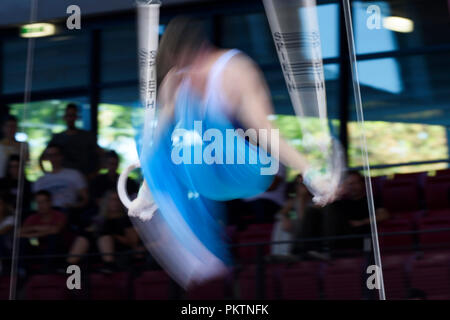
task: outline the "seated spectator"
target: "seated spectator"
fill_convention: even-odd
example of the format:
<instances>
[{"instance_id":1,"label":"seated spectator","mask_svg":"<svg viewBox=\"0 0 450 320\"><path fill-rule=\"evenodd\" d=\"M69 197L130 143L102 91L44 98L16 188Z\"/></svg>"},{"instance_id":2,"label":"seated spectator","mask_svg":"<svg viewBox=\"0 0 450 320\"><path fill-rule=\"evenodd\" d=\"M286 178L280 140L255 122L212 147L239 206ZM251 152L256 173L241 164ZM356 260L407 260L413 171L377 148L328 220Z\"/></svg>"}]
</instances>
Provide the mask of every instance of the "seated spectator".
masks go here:
<instances>
[{"instance_id":1,"label":"seated spectator","mask_svg":"<svg viewBox=\"0 0 450 320\"><path fill-rule=\"evenodd\" d=\"M3 137L0 143L0 178L2 178L6 175L7 162L11 155L21 156L21 146L23 146L23 155L25 160L29 160L29 148L27 142L20 142L16 140L17 126L17 119L13 116L9 115L6 119L3 124Z\"/></svg>"},{"instance_id":2,"label":"seated spectator","mask_svg":"<svg viewBox=\"0 0 450 320\"><path fill-rule=\"evenodd\" d=\"M344 236L348 235L371 234L368 204L366 193L364 177L357 172L349 172L344 180L336 201L324 207L310 205L306 207L302 221L297 234L297 238L302 239L312 238ZM363 250L365 242L363 238L354 238L354 239L318 241L299 243L294 249L295 254L306 254L307 256L322 259L327 259L331 250L338 248L343 249L350 249ZM378 223L389 218L387 210L376 205L376 217Z\"/></svg>"},{"instance_id":3,"label":"seated spectator","mask_svg":"<svg viewBox=\"0 0 450 320\"><path fill-rule=\"evenodd\" d=\"M64 117L67 127L65 131L54 135L48 145L52 145L56 144L61 146L61 151L63 155L63 161L62 165L66 168L74 169L82 173L90 179L95 175L98 169L98 159L102 151L100 147L98 147L95 136L91 132L77 128L75 124L78 117L78 112L76 104L68 104L65 111Z\"/></svg>"},{"instance_id":4,"label":"seated spectator","mask_svg":"<svg viewBox=\"0 0 450 320\"><path fill-rule=\"evenodd\" d=\"M66 225L67 219L63 213L52 208L52 201L50 192L42 190L35 193L35 200L37 207L37 212L31 215L24 221L20 235L23 239L22 244L22 252L33 255L38 254L57 254L62 252L62 233Z\"/></svg>"},{"instance_id":5,"label":"seated spectator","mask_svg":"<svg viewBox=\"0 0 450 320\"><path fill-rule=\"evenodd\" d=\"M45 172L45 174L34 183L34 192L37 192L41 190L46 190L50 192L52 196L53 206L64 210L75 208L84 208L88 202L88 198L87 185L84 177L78 170L63 167L64 157L61 151L61 147L57 145L49 145L44 152L44 156L43 159L48 159L50 162L52 167L50 172Z\"/></svg>"},{"instance_id":6,"label":"seated spectator","mask_svg":"<svg viewBox=\"0 0 450 320\"><path fill-rule=\"evenodd\" d=\"M13 239L13 231L15 222L12 214L12 210L8 203L7 198L4 194L0 194L0 273L1 275L3 270L8 266L10 262L3 263L4 259L11 256L12 245Z\"/></svg>"},{"instance_id":7,"label":"seated spectator","mask_svg":"<svg viewBox=\"0 0 450 320\"><path fill-rule=\"evenodd\" d=\"M106 174L101 174L94 178L91 184L90 190L96 204L99 205L100 200L104 195L108 191L117 189L117 183L119 176L117 171L119 166L119 157L116 152L112 151L108 151L105 156L105 166L107 170ZM131 179L127 179L127 190L128 194L133 200L133 195L136 195L139 189L138 184Z\"/></svg>"},{"instance_id":8,"label":"seated spectator","mask_svg":"<svg viewBox=\"0 0 450 320\"><path fill-rule=\"evenodd\" d=\"M11 207L15 208L17 200L18 190L19 175L20 157L17 155L12 155L9 159L7 166L6 176L0 180L0 192L7 195L7 200ZM22 196L22 212L28 214L30 207L31 199L32 195L31 190L31 184L26 178L24 174L22 178L23 183Z\"/></svg>"},{"instance_id":9,"label":"seated spectator","mask_svg":"<svg viewBox=\"0 0 450 320\"><path fill-rule=\"evenodd\" d=\"M359 235L371 233L368 201L366 194L365 182L364 177L356 171L351 171L346 175L339 200L325 207L325 236L348 235ZM364 241L363 237L354 239L342 240L330 242L331 247L338 247L356 249L363 249ZM379 223L388 219L390 216L388 212L385 208L380 207L379 203L375 203L376 222Z\"/></svg>"},{"instance_id":10,"label":"seated spectator","mask_svg":"<svg viewBox=\"0 0 450 320\"><path fill-rule=\"evenodd\" d=\"M87 253L91 249L97 247L101 255L104 267L102 270L109 272L117 268L116 261L114 253L126 250L142 250L143 248L140 244L139 238L129 219L116 191L108 191L102 199L99 215L92 225L88 227L79 234L72 245L69 253L71 256L65 261L69 264L77 264L81 259L80 255Z\"/></svg>"},{"instance_id":11,"label":"seated spectator","mask_svg":"<svg viewBox=\"0 0 450 320\"><path fill-rule=\"evenodd\" d=\"M312 203L312 196L305 186L302 182L302 177L300 174L287 189L287 193L288 200L281 210L276 214L273 232L272 235L272 241L290 241L295 239L295 235L298 233L298 229L301 224L306 206L311 205ZM292 257L292 248L294 247L294 243L288 243L284 244L276 244L271 246L271 255L273 259L287 258Z\"/></svg>"}]
</instances>

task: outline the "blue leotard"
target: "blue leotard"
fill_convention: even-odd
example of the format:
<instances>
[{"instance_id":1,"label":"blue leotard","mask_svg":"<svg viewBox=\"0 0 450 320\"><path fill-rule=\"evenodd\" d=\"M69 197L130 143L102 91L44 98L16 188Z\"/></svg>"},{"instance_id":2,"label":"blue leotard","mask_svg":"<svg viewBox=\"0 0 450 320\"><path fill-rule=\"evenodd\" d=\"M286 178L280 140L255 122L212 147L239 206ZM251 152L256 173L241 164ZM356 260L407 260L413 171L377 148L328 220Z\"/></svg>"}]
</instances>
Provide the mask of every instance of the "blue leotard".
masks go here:
<instances>
[{"instance_id":1,"label":"blue leotard","mask_svg":"<svg viewBox=\"0 0 450 320\"><path fill-rule=\"evenodd\" d=\"M189 79L183 80L178 91L173 119L159 129L152 144L142 140L142 146L139 151L142 171L162 217L171 231L182 245L195 256L195 246L191 244L192 234L214 255L226 263L230 262L222 230L225 223L224 211L221 201L254 196L267 190L273 180L273 175L261 175L261 168L269 165L261 164L260 149L239 135L232 144L227 141L227 132L233 132L239 125L229 117L225 100L221 95L220 76L228 61L240 51L230 50L219 58L213 66L209 75L205 98L199 97L192 88ZM212 156L219 163L208 163L204 155ZM234 164L226 156L234 151ZM245 160L243 164L235 163L241 155ZM204 133L209 131L213 135L205 139ZM214 144L220 147L220 141L224 149L212 148ZM181 130L186 134L181 136L174 134ZM250 163L250 159L257 159L256 163ZM175 163L181 159L185 160L180 163ZM198 154L198 150L204 151Z\"/></svg>"}]
</instances>

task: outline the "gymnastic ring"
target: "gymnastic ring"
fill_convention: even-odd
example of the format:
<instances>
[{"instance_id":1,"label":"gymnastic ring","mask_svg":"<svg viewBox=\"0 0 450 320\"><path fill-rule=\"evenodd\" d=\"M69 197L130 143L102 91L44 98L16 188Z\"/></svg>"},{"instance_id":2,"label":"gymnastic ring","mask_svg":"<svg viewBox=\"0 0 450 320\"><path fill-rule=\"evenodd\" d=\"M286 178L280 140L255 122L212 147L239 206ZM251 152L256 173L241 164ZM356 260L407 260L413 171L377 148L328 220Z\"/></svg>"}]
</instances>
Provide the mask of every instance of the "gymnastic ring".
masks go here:
<instances>
[{"instance_id":1,"label":"gymnastic ring","mask_svg":"<svg viewBox=\"0 0 450 320\"><path fill-rule=\"evenodd\" d=\"M130 208L131 204L131 200L130 200L126 190L126 183L128 176L130 172L137 168L140 168L140 163L138 162L128 166L119 176L117 187L119 198L124 206L128 209Z\"/></svg>"}]
</instances>

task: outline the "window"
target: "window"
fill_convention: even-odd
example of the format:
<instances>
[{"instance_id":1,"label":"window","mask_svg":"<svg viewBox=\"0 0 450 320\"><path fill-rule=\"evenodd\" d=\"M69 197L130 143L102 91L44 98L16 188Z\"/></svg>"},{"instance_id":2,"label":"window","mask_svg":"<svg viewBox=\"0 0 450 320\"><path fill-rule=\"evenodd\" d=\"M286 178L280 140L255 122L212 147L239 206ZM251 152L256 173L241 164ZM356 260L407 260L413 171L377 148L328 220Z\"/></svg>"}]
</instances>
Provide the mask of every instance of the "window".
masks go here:
<instances>
[{"instance_id":1,"label":"window","mask_svg":"<svg viewBox=\"0 0 450 320\"><path fill-rule=\"evenodd\" d=\"M138 80L138 75L137 48L138 47L137 38L137 32L135 24L126 24L128 25L115 26L105 29L101 34L101 82L125 81Z\"/></svg>"},{"instance_id":2,"label":"window","mask_svg":"<svg viewBox=\"0 0 450 320\"><path fill-rule=\"evenodd\" d=\"M39 38L35 40L32 75L33 75L32 87L32 91L45 90L73 87L87 86L89 78L89 38L87 33L78 33L75 35L60 35L52 37ZM24 90L28 41L24 39L9 40L4 42L3 47L4 62L3 67L3 93L22 93Z\"/></svg>"},{"instance_id":3,"label":"window","mask_svg":"<svg viewBox=\"0 0 450 320\"><path fill-rule=\"evenodd\" d=\"M385 59L376 59L359 61L359 70L362 99L370 161L371 165L447 159L449 153L448 128L450 124L450 112L448 90L450 83L450 77L447 71L450 65L446 54L439 53L424 55L414 55L388 59L396 65L396 69L390 68ZM358 149L360 144L358 139L360 132L356 123L352 122L349 126L350 144L350 165L362 165ZM423 166L431 170L447 167L446 163ZM355 121L357 116L353 105L350 110L350 120ZM423 167L409 168L403 167L401 172L416 171ZM384 172L394 172L398 168L392 168Z\"/></svg>"},{"instance_id":4,"label":"window","mask_svg":"<svg viewBox=\"0 0 450 320\"><path fill-rule=\"evenodd\" d=\"M78 128L88 129L90 122L90 109L85 98L72 98L61 100L50 100L34 102L28 104L25 115L23 103L13 104L10 107L10 113L18 118L19 122L19 126L22 131L17 133L17 139L21 141L27 141L30 148L30 160L29 164L26 168L26 174L29 180L34 181L42 175L42 172L39 165L39 158L54 133L58 133L66 129L63 117L67 104L72 103L76 103L79 107L78 113L79 117L76 124Z\"/></svg>"},{"instance_id":5,"label":"window","mask_svg":"<svg viewBox=\"0 0 450 320\"><path fill-rule=\"evenodd\" d=\"M2 67L3 71L2 76L2 93L15 93L24 91L27 54L27 50L28 40L19 38L12 40L4 41L2 46L3 48L3 62Z\"/></svg>"},{"instance_id":6,"label":"window","mask_svg":"<svg viewBox=\"0 0 450 320\"><path fill-rule=\"evenodd\" d=\"M139 120L142 120L143 111L138 101L138 87L124 87L115 89L107 89L102 92L101 104L99 105L98 116L98 143L100 147L113 150L117 152L121 159L121 169L137 161L138 157L136 148L135 137L138 132Z\"/></svg>"},{"instance_id":7,"label":"window","mask_svg":"<svg viewBox=\"0 0 450 320\"><path fill-rule=\"evenodd\" d=\"M357 54L361 54L415 48L424 46L443 45L448 44L450 40L450 34L447 32L439 32L439 30L448 30L448 4L446 0L439 0L433 1L432 6L429 2L422 0L397 0L395 1L353 1L352 4L354 28ZM368 10L369 7L374 5L379 8L380 16L378 28L369 28L368 24L375 25L375 11ZM394 17L408 20L404 20L391 22L385 19L389 17ZM408 30L408 25L413 28Z\"/></svg>"}]
</instances>

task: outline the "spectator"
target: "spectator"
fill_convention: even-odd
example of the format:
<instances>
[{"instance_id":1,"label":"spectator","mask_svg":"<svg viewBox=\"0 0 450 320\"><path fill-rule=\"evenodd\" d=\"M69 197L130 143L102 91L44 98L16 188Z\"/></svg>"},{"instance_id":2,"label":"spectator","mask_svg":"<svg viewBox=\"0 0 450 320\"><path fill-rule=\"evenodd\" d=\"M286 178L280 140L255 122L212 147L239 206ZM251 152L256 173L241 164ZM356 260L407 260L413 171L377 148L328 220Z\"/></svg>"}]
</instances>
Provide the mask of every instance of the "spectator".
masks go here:
<instances>
[{"instance_id":1,"label":"spectator","mask_svg":"<svg viewBox=\"0 0 450 320\"><path fill-rule=\"evenodd\" d=\"M21 152L21 146L23 146L24 159L28 160L29 156L29 148L27 142L20 142L16 140L17 126L17 119L13 116L9 115L3 123L3 138L0 142L0 178L3 178L5 176L6 172L7 161L11 155L16 155L20 156Z\"/></svg>"},{"instance_id":2,"label":"spectator","mask_svg":"<svg viewBox=\"0 0 450 320\"><path fill-rule=\"evenodd\" d=\"M6 176L0 180L0 192L4 193L7 197L7 200L13 208L17 205L16 204L18 192L19 174L20 158L18 155L11 155L8 161L7 166ZM26 178L24 174L22 178L23 183L22 196L22 210L24 213L28 213L30 209L31 197L32 197L31 188L31 184Z\"/></svg>"},{"instance_id":3,"label":"spectator","mask_svg":"<svg viewBox=\"0 0 450 320\"><path fill-rule=\"evenodd\" d=\"M139 238L128 217L116 191L108 191L103 197L101 202L99 215L93 224L80 233L75 240L69 252L72 256L67 259L67 264L77 264L81 259L80 255L87 253L90 248L97 247L101 254L104 266L102 270L110 272L116 268L114 253L123 250L141 250Z\"/></svg>"},{"instance_id":4,"label":"spectator","mask_svg":"<svg viewBox=\"0 0 450 320\"><path fill-rule=\"evenodd\" d=\"M348 172L341 190L341 194L340 199L329 205L325 209L326 218L325 231L325 236L371 234L368 201L366 191L364 177L356 171ZM364 238L357 238L333 242L330 245L344 248L363 249ZM375 202L376 213L376 222L379 223L388 219L389 215L388 211Z\"/></svg>"},{"instance_id":5,"label":"spectator","mask_svg":"<svg viewBox=\"0 0 450 320\"><path fill-rule=\"evenodd\" d=\"M22 228L20 236L25 240L22 243L22 249L26 254L57 254L62 252L62 233L66 225L67 220L64 214L52 208L52 197L49 191L42 190L35 193L35 199L37 207L37 212L29 216L25 221Z\"/></svg>"},{"instance_id":6,"label":"spectator","mask_svg":"<svg viewBox=\"0 0 450 320\"><path fill-rule=\"evenodd\" d=\"M12 210L7 201L7 196L1 193L0 198L0 275L4 269L3 268L7 265L3 263L4 258L11 256L12 243L13 239L14 218L12 214Z\"/></svg>"},{"instance_id":7,"label":"spectator","mask_svg":"<svg viewBox=\"0 0 450 320\"><path fill-rule=\"evenodd\" d=\"M98 205L100 200L104 195L108 191L117 189L117 183L119 176L118 172L117 172L119 164L119 157L116 152L110 151L105 154L105 163L107 171L105 174L101 174L96 177L93 181L90 190L96 204ZM138 184L131 179L127 179L127 191L130 196L137 194L138 190Z\"/></svg>"},{"instance_id":8,"label":"spectator","mask_svg":"<svg viewBox=\"0 0 450 320\"><path fill-rule=\"evenodd\" d=\"M88 204L88 198L87 185L85 179L81 173L74 169L65 168L63 165L64 161L64 157L61 151L61 147L57 145L49 145L44 152L44 158L50 160L52 168L50 172L45 172L45 174L34 183L34 192L37 192L41 190L47 190L52 194L53 206L68 211L71 209L82 209Z\"/></svg>"},{"instance_id":9,"label":"spectator","mask_svg":"<svg viewBox=\"0 0 450 320\"><path fill-rule=\"evenodd\" d=\"M272 235L272 241L289 241L295 239L295 236L303 218L306 206L311 205L312 203L312 196L303 183L301 175L299 175L287 189L288 196L288 200L282 209L276 214L273 232ZM273 245L271 249L271 254L273 258L283 258L290 257L294 246L293 242L284 244Z\"/></svg>"},{"instance_id":10,"label":"spectator","mask_svg":"<svg viewBox=\"0 0 450 320\"><path fill-rule=\"evenodd\" d=\"M101 151L96 142L96 137L91 132L80 129L78 129L75 125L78 115L77 105L73 104L68 104L66 108L64 117L67 127L65 131L54 135L48 145L56 144L61 146L64 159L63 165L65 168L69 168L77 170L81 172L89 178L94 177L98 169L98 161Z\"/></svg>"},{"instance_id":11,"label":"spectator","mask_svg":"<svg viewBox=\"0 0 450 320\"><path fill-rule=\"evenodd\" d=\"M349 172L344 180L338 199L334 202L324 207L310 206L306 208L298 236L300 238L330 237L352 235L370 234L370 223L368 205L365 186L364 177L356 171ZM353 239L331 240L319 242L308 242L295 248L296 253L305 253L316 258L326 259L329 255L329 251L336 248L363 250L365 242L363 238L355 238ZM375 204L376 208L376 217L378 223L389 218L389 214L386 209L382 208Z\"/></svg>"}]
</instances>

